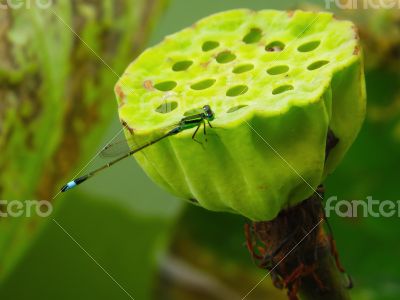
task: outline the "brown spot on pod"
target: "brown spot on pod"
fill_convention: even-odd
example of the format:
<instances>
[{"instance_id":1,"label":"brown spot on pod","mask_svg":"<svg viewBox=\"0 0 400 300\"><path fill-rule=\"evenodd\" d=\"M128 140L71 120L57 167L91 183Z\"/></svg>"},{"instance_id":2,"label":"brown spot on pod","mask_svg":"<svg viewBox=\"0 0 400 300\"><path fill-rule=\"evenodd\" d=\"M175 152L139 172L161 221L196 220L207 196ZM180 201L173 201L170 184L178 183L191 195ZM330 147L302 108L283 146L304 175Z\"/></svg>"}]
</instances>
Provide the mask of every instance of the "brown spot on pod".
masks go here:
<instances>
[{"instance_id":1,"label":"brown spot on pod","mask_svg":"<svg viewBox=\"0 0 400 300\"><path fill-rule=\"evenodd\" d=\"M211 62L212 61L208 61L200 64L203 68L207 68Z\"/></svg>"},{"instance_id":2,"label":"brown spot on pod","mask_svg":"<svg viewBox=\"0 0 400 300\"><path fill-rule=\"evenodd\" d=\"M287 13L290 18L293 17L294 13L294 11L292 10L288 10Z\"/></svg>"},{"instance_id":3,"label":"brown spot on pod","mask_svg":"<svg viewBox=\"0 0 400 300\"><path fill-rule=\"evenodd\" d=\"M116 85L115 90L116 93L118 97L122 100L124 100L125 96L125 95L120 85Z\"/></svg>"},{"instance_id":4,"label":"brown spot on pod","mask_svg":"<svg viewBox=\"0 0 400 300\"><path fill-rule=\"evenodd\" d=\"M353 52L353 55L358 55L360 51L360 47L357 45L356 45Z\"/></svg>"},{"instance_id":5,"label":"brown spot on pod","mask_svg":"<svg viewBox=\"0 0 400 300\"><path fill-rule=\"evenodd\" d=\"M132 136L134 133L134 129L127 124L127 122L121 119L121 123L123 127L127 129L130 133Z\"/></svg>"},{"instance_id":6,"label":"brown spot on pod","mask_svg":"<svg viewBox=\"0 0 400 300\"><path fill-rule=\"evenodd\" d=\"M120 108L125 105L125 101L126 97L124 96L126 96L122 89L123 88L119 85L116 85L115 90L115 92L118 98L119 102L119 103L118 107Z\"/></svg>"},{"instance_id":7,"label":"brown spot on pod","mask_svg":"<svg viewBox=\"0 0 400 300\"><path fill-rule=\"evenodd\" d=\"M143 87L148 90L151 91L155 90L154 89L154 88L153 84L151 80L145 80L143 83Z\"/></svg>"}]
</instances>

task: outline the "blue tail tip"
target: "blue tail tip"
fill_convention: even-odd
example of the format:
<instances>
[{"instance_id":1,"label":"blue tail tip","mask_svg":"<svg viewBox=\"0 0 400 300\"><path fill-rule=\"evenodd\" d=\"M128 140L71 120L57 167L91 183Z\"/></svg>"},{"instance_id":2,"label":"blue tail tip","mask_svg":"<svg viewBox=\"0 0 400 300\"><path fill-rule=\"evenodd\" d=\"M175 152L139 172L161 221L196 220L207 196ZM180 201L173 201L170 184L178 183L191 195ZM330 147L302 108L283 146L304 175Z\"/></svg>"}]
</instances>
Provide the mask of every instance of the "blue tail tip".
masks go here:
<instances>
[{"instance_id":1,"label":"blue tail tip","mask_svg":"<svg viewBox=\"0 0 400 300\"><path fill-rule=\"evenodd\" d=\"M61 188L61 192L65 192L75 187L78 184L74 181L71 181L69 182Z\"/></svg>"}]
</instances>

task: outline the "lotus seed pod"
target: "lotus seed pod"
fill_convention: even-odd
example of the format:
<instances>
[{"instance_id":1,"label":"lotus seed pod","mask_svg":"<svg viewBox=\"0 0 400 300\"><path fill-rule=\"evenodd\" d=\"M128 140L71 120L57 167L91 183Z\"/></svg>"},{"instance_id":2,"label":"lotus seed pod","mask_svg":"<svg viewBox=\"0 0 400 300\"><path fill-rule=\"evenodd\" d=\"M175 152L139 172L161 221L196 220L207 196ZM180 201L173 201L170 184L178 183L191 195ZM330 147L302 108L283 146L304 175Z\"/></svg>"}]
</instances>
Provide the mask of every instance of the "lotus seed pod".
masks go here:
<instances>
[{"instance_id":1,"label":"lotus seed pod","mask_svg":"<svg viewBox=\"0 0 400 300\"><path fill-rule=\"evenodd\" d=\"M202 128L196 136L204 146L191 140L195 128L181 132L158 143L135 155L138 162L153 180L178 197L195 202L206 209L238 213L256 221L273 219L282 209L298 203L313 194L314 190L339 163L354 140L363 122L365 111L365 91L362 58L357 35L352 22L335 20L331 14L297 11L293 13L270 10L256 12L247 10L234 10L217 14L204 19L191 27L167 37L158 45L146 51L130 65L116 86L120 118L126 125L128 138L134 133L134 142L139 144L158 137L166 126L176 123L205 105L209 104L216 115L211 128L207 127L207 138L204 137ZM328 132L332 132L339 142L325 158Z\"/></svg>"}]
</instances>

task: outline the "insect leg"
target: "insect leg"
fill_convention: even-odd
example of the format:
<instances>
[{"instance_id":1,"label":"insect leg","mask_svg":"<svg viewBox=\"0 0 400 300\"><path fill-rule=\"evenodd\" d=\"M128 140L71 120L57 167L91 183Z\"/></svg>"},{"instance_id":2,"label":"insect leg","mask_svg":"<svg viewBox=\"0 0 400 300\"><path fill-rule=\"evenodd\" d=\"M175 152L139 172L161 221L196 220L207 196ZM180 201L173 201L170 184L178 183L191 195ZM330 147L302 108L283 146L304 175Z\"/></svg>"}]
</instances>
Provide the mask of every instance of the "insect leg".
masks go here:
<instances>
[{"instance_id":1,"label":"insect leg","mask_svg":"<svg viewBox=\"0 0 400 300\"><path fill-rule=\"evenodd\" d=\"M201 125L201 122L197 127L195 131L192 136L192 139L195 140L195 137Z\"/></svg>"},{"instance_id":2,"label":"insect leg","mask_svg":"<svg viewBox=\"0 0 400 300\"><path fill-rule=\"evenodd\" d=\"M205 141L207 142L207 138L206 127L206 122L205 121L201 122L203 123L203 132L205 137Z\"/></svg>"},{"instance_id":3,"label":"insect leg","mask_svg":"<svg viewBox=\"0 0 400 300\"><path fill-rule=\"evenodd\" d=\"M197 134L199 129L202 124L202 123L203 122L199 123L195 131L192 136L192 140L193 140L198 143L204 148L204 147L203 143L197 140L196 137Z\"/></svg>"}]
</instances>

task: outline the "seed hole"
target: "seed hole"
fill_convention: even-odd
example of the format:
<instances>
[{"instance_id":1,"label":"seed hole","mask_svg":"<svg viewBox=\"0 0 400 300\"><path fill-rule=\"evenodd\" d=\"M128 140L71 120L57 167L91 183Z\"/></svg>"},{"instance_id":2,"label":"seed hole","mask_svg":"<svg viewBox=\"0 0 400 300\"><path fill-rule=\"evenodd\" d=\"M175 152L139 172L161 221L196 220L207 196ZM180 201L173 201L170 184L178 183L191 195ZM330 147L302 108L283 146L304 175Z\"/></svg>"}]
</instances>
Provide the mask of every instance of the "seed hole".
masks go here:
<instances>
[{"instance_id":1,"label":"seed hole","mask_svg":"<svg viewBox=\"0 0 400 300\"><path fill-rule=\"evenodd\" d=\"M232 113L241 109L248 106L249 105L237 105L239 106L232 107L226 112L228 113Z\"/></svg>"},{"instance_id":2,"label":"seed hole","mask_svg":"<svg viewBox=\"0 0 400 300\"><path fill-rule=\"evenodd\" d=\"M178 107L178 103L176 101L172 101L170 102L166 102L162 104L155 109L156 112L164 114L171 112L177 108Z\"/></svg>"},{"instance_id":3,"label":"seed hole","mask_svg":"<svg viewBox=\"0 0 400 300\"><path fill-rule=\"evenodd\" d=\"M172 66L172 70L176 72L183 71L187 70L193 63L193 61L186 60L188 61L181 61L177 62Z\"/></svg>"},{"instance_id":4,"label":"seed hole","mask_svg":"<svg viewBox=\"0 0 400 300\"><path fill-rule=\"evenodd\" d=\"M219 42L213 41L207 41L205 42L204 42L202 46L202 50L205 52L212 50L220 46Z\"/></svg>"},{"instance_id":5,"label":"seed hole","mask_svg":"<svg viewBox=\"0 0 400 300\"><path fill-rule=\"evenodd\" d=\"M297 50L300 52L309 52L314 50L319 46L321 42L319 41L313 41L300 45Z\"/></svg>"},{"instance_id":6,"label":"seed hole","mask_svg":"<svg viewBox=\"0 0 400 300\"><path fill-rule=\"evenodd\" d=\"M234 97L245 94L248 90L248 86L244 85L238 85L229 89L226 94L229 97Z\"/></svg>"},{"instance_id":7,"label":"seed hole","mask_svg":"<svg viewBox=\"0 0 400 300\"><path fill-rule=\"evenodd\" d=\"M203 90L208 88L212 86L216 81L215 79L206 79L201 81L200 81L192 85L191 84L191 89L196 90Z\"/></svg>"},{"instance_id":8,"label":"seed hole","mask_svg":"<svg viewBox=\"0 0 400 300\"><path fill-rule=\"evenodd\" d=\"M322 61L317 61L311 64L306 68L309 70L315 70L320 68L329 63L329 61L325 60L320 60Z\"/></svg>"},{"instance_id":9,"label":"seed hole","mask_svg":"<svg viewBox=\"0 0 400 300\"><path fill-rule=\"evenodd\" d=\"M166 82L161 82L154 85L154 89L155 88L160 91L169 91L173 89L177 86L177 83L174 81L164 81Z\"/></svg>"},{"instance_id":10,"label":"seed hole","mask_svg":"<svg viewBox=\"0 0 400 300\"><path fill-rule=\"evenodd\" d=\"M238 66L233 69L233 73L238 74L244 73L249 71L253 69L254 69L254 65L252 64L243 64Z\"/></svg>"},{"instance_id":11,"label":"seed hole","mask_svg":"<svg viewBox=\"0 0 400 300\"><path fill-rule=\"evenodd\" d=\"M226 51L219 53L216 59L218 63L223 64L228 63L236 59L236 55L232 53L229 51Z\"/></svg>"},{"instance_id":12,"label":"seed hole","mask_svg":"<svg viewBox=\"0 0 400 300\"><path fill-rule=\"evenodd\" d=\"M243 42L247 44L251 44L259 42L262 36L262 32L260 29L256 28L252 28L248 34L243 38Z\"/></svg>"},{"instance_id":13,"label":"seed hole","mask_svg":"<svg viewBox=\"0 0 400 300\"><path fill-rule=\"evenodd\" d=\"M293 90L295 88L291 85L285 85L281 86L277 88L275 88L272 92L273 95L275 95L283 93L287 91Z\"/></svg>"},{"instance_id":14,"label":"seed hole","mask_svg":"<svg viewBox=\"0 0 400 300\"><path fill-rule=\"evenodd\" d=\"M279 41L274 41L270 43L265 47L265 50L268 52L279 52L284 50L285 46L285 44Z\"/></svg>"},{"instance_id":15,"label":"seed hole","mask_svg":"<svg viewBox=\"0 0 400 300\"><path fill-rule=\"evenodd\" d=\"M277 66L271 67L271 68L267 70L267 73L271 75L277 75L282 74L288 72L289 68L287 65L279 65Z\"/></svg>"}]
</instances>

